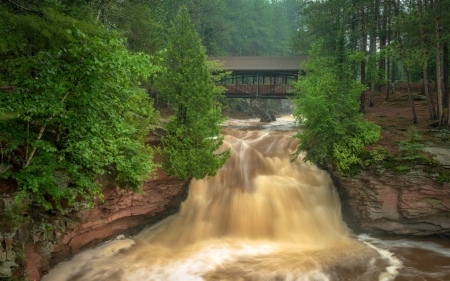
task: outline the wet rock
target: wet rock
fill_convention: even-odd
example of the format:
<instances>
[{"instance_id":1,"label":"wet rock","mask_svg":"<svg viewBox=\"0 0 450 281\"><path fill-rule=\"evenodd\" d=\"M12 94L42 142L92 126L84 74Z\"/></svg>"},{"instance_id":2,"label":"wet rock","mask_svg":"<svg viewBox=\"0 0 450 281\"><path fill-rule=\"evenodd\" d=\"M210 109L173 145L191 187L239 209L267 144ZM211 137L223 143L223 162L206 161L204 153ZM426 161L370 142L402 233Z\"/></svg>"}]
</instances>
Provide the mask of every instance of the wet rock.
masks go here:
<instances>
[{"instance_id":1,"label":"wet rock","mask_svg":"<svg viewBox=\"0 0 450 281\"><path fill-rule=\"evenodd\" d=\"M388 235L397 234L418 236L431 235L450 235L450 183L442 184L434 181L430 175L422 172L413 172L406 174L395 174L385 171L381 173L374 171L364 171L355 177L342 177L332 173L335 185L340 195L344 220L354 231Z\"/></svg>"},{"instance_id":2,"label":"wet rock","mask_svg":"<svg viewBox=\"0 0 450 281\"><path fill-rule=\"evenodd\" d=\"M115 239L116 240L120 240L125 239L125 235L121 234L122 235L118 235Z\"/></svg>"},{"instance_id":3,"label":"wet rock","mask_svg":"<svg viewBox=\"0 0 450 281\"><path fill-rule=\"evenodd\" d=\"M13 241L14 233L2 233L0 236L0 278L6 278L11 277L13 270L18 267L15 261L16 257L16 253L13 249Z\"/></svg>"},{"instance_id":4,"label":"wet rock","mask_svg":"<svg viewBox=\"0 0 450 281\"><path fill-rule=\"evenodd\" d=\"M429 153L445 167L450 168L450 146L448 147L444 146L440 144L436 144L431 142L427 142L429 143L426 143L426 148L425 146L424 151Z\"/></svg>"},{"instance_id":5,"label":"wet rock","mask_svg":"<svg viewBox=\"0 0 450 281\"><path fill-rule=\"evenodd\" d=\"M246 99L239 102L233 105L233 112L240 111L254 118L259 117L261 122L269 122L276 121L275 114L268 108L267 101L262 99Z\"/></svg>"},{"instance_id":6,"label":"wet rock","mask_svg":"<svg viewBox=\"0 0 450 281\"><path fill-rule=\"evenodd\" d=\"M260 122L269 122L276 121L276 117L271 113L265 112L265 114L260 118Z\"/></svg>"}]
</instances>

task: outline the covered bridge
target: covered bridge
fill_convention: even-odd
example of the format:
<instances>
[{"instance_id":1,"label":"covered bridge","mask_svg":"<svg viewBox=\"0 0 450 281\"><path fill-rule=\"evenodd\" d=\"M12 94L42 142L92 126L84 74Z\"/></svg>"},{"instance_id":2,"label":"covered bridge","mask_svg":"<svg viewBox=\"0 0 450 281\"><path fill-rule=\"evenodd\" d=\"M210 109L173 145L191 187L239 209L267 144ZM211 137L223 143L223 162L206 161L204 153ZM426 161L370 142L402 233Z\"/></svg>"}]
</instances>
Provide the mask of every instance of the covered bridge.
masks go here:
<instances>
[{"instance_id":1,"label":"covered bridge","mask_svg":"<svg viewBox=\"0 0 450 281\"><path fill-rule=\"evenodd\" d=\"M282 99L294 95L288 91L293 89L291 82L296 81L300 68L300 64L307 58L304 56L275 57L252 56L243 56L239 57L208 57L208 60L216 60L224 62L221 68L233 72L221 80L219 84L227 88L225 95L231 98L255 98Z\"/></svg>"}]
</instances>

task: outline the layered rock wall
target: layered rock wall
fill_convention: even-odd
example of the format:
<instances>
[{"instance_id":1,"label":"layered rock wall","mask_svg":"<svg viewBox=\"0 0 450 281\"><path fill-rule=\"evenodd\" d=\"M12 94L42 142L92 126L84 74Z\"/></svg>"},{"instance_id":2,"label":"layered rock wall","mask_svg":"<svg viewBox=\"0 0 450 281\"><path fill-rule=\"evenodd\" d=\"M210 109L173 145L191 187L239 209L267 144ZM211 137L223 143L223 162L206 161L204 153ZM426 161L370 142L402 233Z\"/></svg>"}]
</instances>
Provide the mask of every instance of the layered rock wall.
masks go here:
<instances>
[{"instance_id":1,"label":"layered rock wall","mask_svg":"<svg viewBox=\"0 0 450 281\"><path fill-rule=\"evenodd\" d=\"M415 171L405 174L396 174L385 171L372 170L363 172L356 176L350 177L340 177L331 173L336 187L340 195L344 220L355 232L363 232L375 234L390 235L396 234L416 236L435 235L450 235L450 183L438 183L428 174L419 171Z\"/></svg>"},{"instance_id":2,"label":"layered rock wall","mask_svg":"<svg viewBox=\"0 0 450 281\"><path fill-rule=\"evenodd\" d=\"M64 215L49 214L40 208L29 205L27 209L21 210L17 217L26 222L20 222L18 227L0 227L0 278L9 278L13 276L20 278L27 275L29 280L40 280L54 265L67 259L83 250L94 246L120 235L131 235L136 233L146 226L155 222L177 211L181 203L187 196L188 192L189 180L180 181L159 169L141 187L142 193L137 194L130 191L120 189L116 186L111 186L103 191L104 198L103 202L97 200L93 208L88 208L81 203L75 206ZM0 209L5 210L14 203L14 192L17 187L12 181L2 180L0 184ZM148 136L148 143L154 147L160 144L160 136L165 133L160 129ZM158 154L153 161L159 162ZM0 217L0 223L6 221ZM6 232L2 229L13 229Z\"/></svg>"},{"instance_id":3,"label":"layered rock wall","mask_svg":"<svg viewBox=\"0 0 450 281\"><path fill-rule=\"evenodd\" d=\"M32 235L33 243L26 245L25 254L27 262L29 280L40 280L40 277L56 264L65 260L85 249L99 244L120 234L133 235L147 225L155 222L175 212L187 195L189 181L181 181L168 176L159 170L156 178L148 181L141 188L143 193L137 194L114 187L107 189L104 193L104 202L97 202L93 208L82 211L76 218L81 223L71 222L66 217L54 223L59 226L50 231L39 231Z\"/></svg>"}]
</instances>

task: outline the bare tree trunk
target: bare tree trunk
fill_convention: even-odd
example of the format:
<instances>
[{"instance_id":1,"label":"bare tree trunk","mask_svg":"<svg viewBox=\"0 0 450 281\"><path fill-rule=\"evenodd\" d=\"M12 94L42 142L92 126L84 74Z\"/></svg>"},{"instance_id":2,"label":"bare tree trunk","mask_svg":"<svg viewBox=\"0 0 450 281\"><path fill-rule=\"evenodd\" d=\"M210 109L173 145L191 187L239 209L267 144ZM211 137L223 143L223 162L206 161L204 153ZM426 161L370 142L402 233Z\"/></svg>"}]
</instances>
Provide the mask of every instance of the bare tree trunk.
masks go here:
<instances>
[{"instance_id":1,"label":"bare tree trunk","mask_svg":"<svg viewBox=\"0 0 450 281\"><path fill-rule=\"evenodd\" d=\"M433 0L434 10L435 29L436 45L436 87L438 95L438 112L439 126L442 126L444 123L444 117L445 119L443 108L443 95L441 81L441 76L440 57L441 59L440 50L440 42L439 44L440 37L439 28L438 5L438 0Z\"/></svg>"},{"instance_id":2,"label":"bare tree trunk","mask_svg":"<svg viewBox=\"0 0 450 281\"><path fill-rule=\"evenodd\" d=\"M357 50L358 48L357 31L358 33L357 28L358 15L352 14L351 19L351 33L350 37L351 39L350 44L351 52L353 52ZM358 67L357 63L354 63L353 67L354 67L353 75L353 79L356 80L357 80L358 73L357 68ZM355 8L355 1L352 1L352 8Z\"/></svg>"},{"instance_id":3,"label":"bare tree trunk","mask_svg":"<svg viewBox=\"0 0 450 281\"><path fill-rule=\"evenodd\" d=\"M98 22L103 11L108 4L109 4L110 0L101 0L97 8L97 12L96 21Z\"/></svg>"},{"instance_id":4,"label":"bare tree trunk","mask_svg":"<svg viewBox=\"0 0 450 281\"><path fill-rule=\"evenodd\" d=\"M365 9L364 4L361 8L361 51L364 55L364 57L362 61L361 62L361 82L365 87L366 71L366 59L365 59L367 40L367 36L365 28ZM363 90L360 97L360 111L361 113L365 113L365 90Z\"/></svg>"},{"instance_id":5,"label":"bare tree trunk","mask_svg":"<svg viewBox=\"0 0 450 281\"><path fill-rule=\"evenodd\" d=\"M50 117L49 117L46 119L45 120L41 126L39 132L37 139L37 141L41 140L45 130L48 123L49 122L56 116L56 112L53 112ZM24 164L23 168L27 168L31 162L32 158L33 158L35 153L37 150L37 146L33 146L33 150L32 150L30 155L26 158L26 162ZM61 103L65 103L64 102L68 96L73 90L73 89L69 90L68 90L64 96L61 101ZM79 81L75 81L74 86L76 87ZM28 151L28 146L27 149Z\"/></svg>"},{"instance_id":6,"label":"bare tree trunk","mask_svg":"<svg viewBox=\"0 0 450 281\"><path fill-rule=\"evenodd\" d=\"M423 15L422 2L421 0L417 0L419 16L419 26L421 37L422 49L425 50L425 62L423 68L423 89L426 96L429 110L429 114L430 120L435 120L436 118L436 114L433 100L430 93L428 86L428 58L429 52L427 48L426 47L426 37L423 30Z\"/></svg>"},{"instance_id":7,"label":"bare tree trunk","mask_svg":"<svg viewBox=\"0 0 450 281\"><path fill-rule=\"evenodd\" d=\"M400 52L400 56L402 59L403 63L403 69L405 74L408 92L410 102L412 111L413 119L413 123L417 125L417 116L416 114L414 102L412 96L412 92L411 88L409 71L408 67L404 64L405 60L403 58L403 44L401 35L400 31L400 27L401 26L397 25L397 35L399 46ZM399 14L399 4L398 6L395 0L394 3L393 1L395 14L398 18Z\"/></svg>"},{"instance_id":8,"label":"bare tree trunk","mask_svg":"<svg viewBox=\"0 0 450 281\"><path fill-rule=\"evenodd\" d=\"M370 98L369 107L373 107L374 105L374 97L376 89L376 79L378 75L377 70L376 49L377 28L378 22L378 15L379 11L378 6L378 0L374 0L373 16L374 16L373 22L372 25L372 33L370 41L371 47L370 45L371 61L372 72L371 79L371 93Z\"/></svg>"},{"instance_id":9,"label":"bare tree trunk","mask_svg":"<svg viewBox=\"0 0 450 281\"><path fill-rule=\"evenodd\" d=\"M391 90L390 83L390 58L388 53L386 56L386 81L387 79L386 88L386 101L389 102L390 100L390 94ZM387 46L389 46L391 41L391 6L389 2L388 3L388 21L387 26L388 24L387 37Z\"/></svg>"},{"instance_id":10,"label":"bare tree trunk","mask_svg":"<svg viewBox=\"0 0 450 281\"><path fill-rule=\"evenodd\" d=\"M380 46L380 51L384 50L386 45L386 41L387 17L387 5L388 5L385 0L383 0L382 6L383 8L383 13L382 17L381 26L379 26L379 30ZM386 72L386 57L383 57L380 52L379 67L379 78L382 82ZM381 93L382 91L381 87L383 83L379 83L377 91Z\"/></svg>"},{"instance_id":11,"label":"bare tree trunk","mask_svg":"<svg viewBox=\"0 0 450 281\"><path fill-rule=\"evenodd\" d=\"M443 104L448 104L449 102L449 56L448 43L444 42L443 47Z\"/></svg>"},{"instance_id":12,"label":"bare tree trunk","mask_svg":"<svg viewBox=\"0 0 450 281\"><path fill-rule=\"evenodd\" d=\"M436 112L433 99L430 92L429 88L428 61L426 61L424 66L423 69L423 75L424 85L425 97L426 95L429 111L430 120L436 120L437 118Z\"/></svg>"}]
</instances>

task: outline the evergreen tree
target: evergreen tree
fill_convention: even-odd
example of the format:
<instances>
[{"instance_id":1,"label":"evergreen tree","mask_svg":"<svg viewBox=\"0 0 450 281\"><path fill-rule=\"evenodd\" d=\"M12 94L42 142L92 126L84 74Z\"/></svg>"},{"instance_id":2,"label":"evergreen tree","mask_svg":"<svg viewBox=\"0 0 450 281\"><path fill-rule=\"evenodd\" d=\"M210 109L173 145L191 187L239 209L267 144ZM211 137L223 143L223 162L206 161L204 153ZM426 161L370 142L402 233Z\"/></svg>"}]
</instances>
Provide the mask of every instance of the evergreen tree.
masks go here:
<instances>
[{"instance_id":1,"label":"evergreen tree","mask_svg":"<svg viewBox=\"0 0 450 281\"><path fill-rule=\"evenodd\" d=\"M360 60L363 54L359 53L351 55L344 52L339 59L328 55L322 46L323 41L319 41L313 44L308 60L303 67L307 72L305 76L299 75L299 81L294 85L297 91L294 101L297 107L294 117L308 126L308 129L299 131L294 137L301 139L296 155L303 151L309 152L304 159L319 164L335 166L341 172L348 172L351 166L359 161L359 156L364 146L380 139L380 128L370 122L363 120L358 112L359 107L357 98L365 86L352 78L352 63Z\"/></svg>"},{"instance_id":2,"label":"evergreen tree","mask_svg":"<svg viewBox=\"0 0 450 281\"><path fill-rule=\"evenodd\" d=\"M206 62L205 50L202 46L194 27L191 23L187 8L183 5L179 10L172 27L169 31L169 40L167 48L163 56L166 71L154 81L162 96L169 100L172 108L175 113L166 125L167 135L162 138L162 160L163 168L168 174L173 174L182 179L192 177L200 179L206 176L213 176L229 156L228 151L215 153L222 143L224 138L220 136L221 109L216 99L217 97Z\"/></svg>"}]
</instances>

